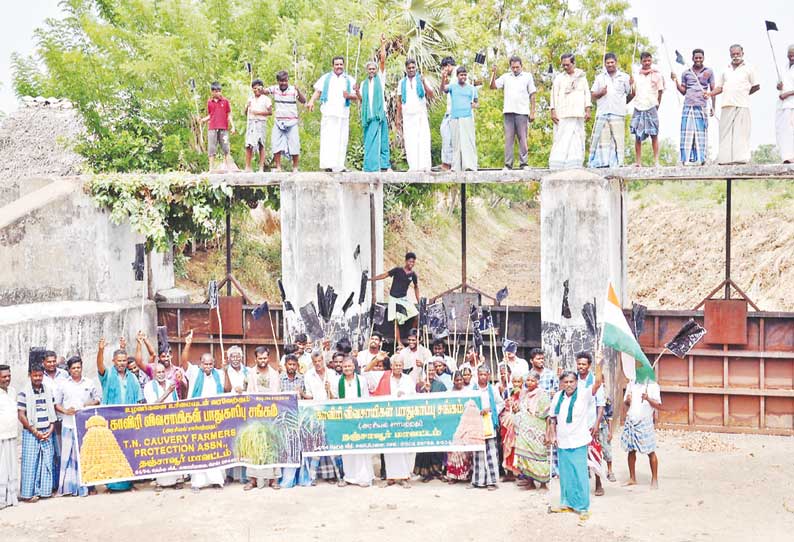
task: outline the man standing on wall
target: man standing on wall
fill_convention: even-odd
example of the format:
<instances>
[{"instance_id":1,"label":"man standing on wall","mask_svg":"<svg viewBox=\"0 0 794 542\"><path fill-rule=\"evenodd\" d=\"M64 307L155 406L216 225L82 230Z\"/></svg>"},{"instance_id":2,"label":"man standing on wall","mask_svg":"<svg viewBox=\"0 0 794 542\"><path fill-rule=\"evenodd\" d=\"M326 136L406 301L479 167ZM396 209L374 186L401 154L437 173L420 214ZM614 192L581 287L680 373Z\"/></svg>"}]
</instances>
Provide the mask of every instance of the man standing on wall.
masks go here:
<instances>
[{"instance_id":1,"label":"man standing on wall","mask_svg":"<svg viewBox=\"0 0 794 542\"><path fill-rule=\"evenodd\" d=\"M319 166L321 170L340 172L345 170L345 162L349 137L350 102L358 100L355 89L355 82L352 77L345 73L345 61L343 57L337 56L332 59L333 70L321 76L314 86L315 91L307 105L307 110L314 112L314 102L319 98L321 103L320 153Z\"/></svg>"},{"instance_id":2,"label":"man standing on wall","mask_svg":"<svg viewBox=\"0 0 794 542\"><path fill-rule=\"evenodd\" d=\"M496 78L497 67L493 66L490 84L491 89L504 89L503 119L504 123L505 139L504 162L505 169L512 169L514 162L514 143L518 138L520 168L524 169L528 167L528 146L527 141L529 124L534 121L536 112L536 102L535 98L536 90L533 77L530 73L522 71L522 59L517 56L512 56L509 61L510 71Z\"/></svg>"}]
</instances>

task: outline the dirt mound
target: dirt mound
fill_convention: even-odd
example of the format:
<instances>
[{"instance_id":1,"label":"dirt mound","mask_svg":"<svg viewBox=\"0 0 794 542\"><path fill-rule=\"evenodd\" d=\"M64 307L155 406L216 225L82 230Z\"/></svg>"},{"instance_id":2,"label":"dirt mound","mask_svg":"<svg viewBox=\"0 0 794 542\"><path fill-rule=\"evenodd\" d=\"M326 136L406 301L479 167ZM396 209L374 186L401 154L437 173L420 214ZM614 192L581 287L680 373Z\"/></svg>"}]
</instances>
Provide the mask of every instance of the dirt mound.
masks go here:
<instances>
[{"instance_id":1,"label":"dirt mound","mask_svg":"<svg viewBox=\"0 0 794 542\"><path fill-rule=\"evenodd\" d=\"M0 175L4 178L18 179L43 175L54 175L65 176L79 173L84 160L71 149L78 136L85 131L78 113L69 102L39 99L40 101L29 99L16 111L3 120L0 130L0 152L5 158L0 162Z\"/></svg>"}]
</instances>

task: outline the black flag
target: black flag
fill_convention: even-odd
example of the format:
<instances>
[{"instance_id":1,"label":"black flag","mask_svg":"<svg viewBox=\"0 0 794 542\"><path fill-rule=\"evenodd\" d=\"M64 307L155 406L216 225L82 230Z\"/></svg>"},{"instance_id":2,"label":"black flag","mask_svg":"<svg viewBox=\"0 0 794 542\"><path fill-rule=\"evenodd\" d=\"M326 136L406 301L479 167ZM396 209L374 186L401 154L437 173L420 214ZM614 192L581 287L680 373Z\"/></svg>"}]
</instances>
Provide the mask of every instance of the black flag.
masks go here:
<instances>
[{"instance_id":1,"label":"black flag","mask_svg":"<svg viewBox=\"0 0 794 542\"><path fill-rule=\"evenodd\" d=\"M306 331L312 340L322 339L324 336L323 328L320 322L316 308L313 302L311 302L300 308L300 315L305 325Z\"/></svg>"},{"instance_id":2,"label":"black flag","mask_svg":"<svg viewBox=\"0 0 794 542\"><path fill-rule=\"evenodd\" d=\"M282 280L280 277L277 282L278 282L278 285L281 297L282 303L286 302L286 295Z\"/></svg>"},{"instance_id":3,"label":"black flag","mask_svg":"<svg viewBox=\"0 0 794 542\"><path fill-rule=\"evenodd\" d=\"M359 306L364 303L367 289L367 285L369 281L368 275L368 271L363 271L361 276L359 296L358 301Z\"/></svg>"},{"instance_id":4,"label":"black flag","mask_svg":"<svg viewBox=\"0 0 794 542\"><path fill-rule=\"evenodd\" d=\"M563 293L561 316L569 320L572 317L570 309L568 297L569 293L569 281L565 280L563 283L564 290Z\"/></svg>"},{"instance_id":5,"label":"black flag","mask_svg":"<svg viewBox=\"0 0 794 542\"><path fill-rule=\"evenodd\" d=\"M345 302L342 307L342 311L344 315L347 311L352 306L355 293L356 292L351 292L350 296L349 296Z\"/></svg>"},{"instance_id":6,"label":"black flag","mask_svg":"<svg viewBox=\"0 0 794 542\"><path fill-rule=\"evenodd\" d=\"M775 22L771 21L765 21L766 31L778 31L778 28Z\"/></svg>"},{"instance_id":7,"label":"black flag","mask_svg":"<svg viewBox=\"0 0 794 542\"><path fill-rule=\"evenodd\" d=\"M254 320L258 320L263 317L268 315L269 310L269 306L267 301L265 301L253 310L252 315Z\"/></svg>"},{"instance_id":8,"label":"black flag","mask_svg":"<svg viewBox=\"0 0 794 542\"><path fill-rule=\"evenodd\" d=\"M217 282L214 280L210 280L208 287L208 296L209 306L211 310L217 307L219 303L219 295Z\"/></svg>"},{"instance_id":9,"label":"black flag","mask_svg":"<svg viewBox=\"0 0 794 542\"><path fill-rule=\"evenodd\" d=\"M419 300L419 308L418 306L419 314L419 327L420 329L428 325L428 316L427 312L428 308L428 301L426 297L421 297Z\"/></svg>"},{"instance_id":10,"label":"black flag","mask_svg":"<svg viewBox=\"0 0 794 542\"><path fill-rule=\"evenodd\" d=\"M611 36L613 32L613 27L612 23L610 23L607 25L606 34L607 36Z\"/></svg>"},{"instance_id":11,"label":"black flag","mask_svg":"<svg viewBox=\"0 0 794 542\"><path fill-rule=\"evenodd\" d=\"M645 319L647 310L646 306L640 304L632 303L632 320L633 326L632 326L635 337L638 340L644 329Z\"/></svg>"},{"instance_id":12,"label":"black flag","mask_svg":"<svg viewBox=\"0 0 794 542\"><path fill-rule=\"evenodd\" d=\"M135 245L135 259L132 265L134 271L134 275L135 281L144 281L145 259L145 248L144 244L140 243Z\"/></svg>"},{"instance_id":13,"label":"black flag","mask_svg":"<svg viewBox=\"0 0 794 542\"><path fill-rule=\"evenodd\" d=\"M157 326L158 353L168 352L170 349L169 343L168 341L167 326Z\"/></svg>"},{"instance_id":14,"label":"black flag","mask_svg":"<svg viewBox=\"0 0 794 542\"><path fill-rule=\"evenodd\" d=\"M502 301L507 298L509 294L508 288L506 285L505 287L501 289L497 292L495 297L496 299L497 304L501 304Z\"/></svg>"},{"instance_id":15,"label":"black flag","mask_svg":"<svg viewBox=\"0 0 794 542\"><path fill-rule=\"evenodd\" d=\"M597 337L598 335L596 313L596 308L593 303L587 302L582 309L582 315L585 321L588 333L593 337Z\"/></svg>"},{"instance_id":16,"label":"black flag","mask_svg":"<svg viewBox=\"0 0 794 542\"><path fill-rule=\"evenodd\" d=\"M686 64L685 60L682 54L677 50L675 50L676 62L677 63L683 66Z\"/></svg>"},{"instance_id":17,"label":"black flag","mask_svg":"<svg viewBox=\"0 0 794 542\"><path fill-rule=\"evenodd\" d=\"M671 341L665 344L666 348L675 355L680 358L684 358L687 354L702 338L707 332L705 329L690 318L681 328Z\"/></svg>"}]
</instances>

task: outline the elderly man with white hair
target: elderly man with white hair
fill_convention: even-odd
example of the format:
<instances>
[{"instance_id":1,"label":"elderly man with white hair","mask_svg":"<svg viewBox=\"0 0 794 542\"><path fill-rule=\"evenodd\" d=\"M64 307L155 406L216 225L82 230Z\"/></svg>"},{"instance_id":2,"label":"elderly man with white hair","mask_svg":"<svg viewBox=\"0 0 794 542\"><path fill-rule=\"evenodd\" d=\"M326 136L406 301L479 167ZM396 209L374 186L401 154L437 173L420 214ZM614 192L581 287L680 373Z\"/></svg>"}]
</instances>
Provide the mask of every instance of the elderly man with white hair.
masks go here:
<instances>
[{"instance_id":1,"label":"elderly man with white hair","mask_svg":"<svg viewBox=\"0 0 794 542\"><path fill-rule=\"evenodd\" d=\"M243 362L243 352L240 346L233 345L227 351L227 357L228 365L225 370L225 378L224 389L225 393L237 394L241 394L245 392L248 386L248 382L249 370Z\"/></svg>"},{"instance_id":2,"label":"elderly man with white hair","mask_svg":"<svg viewBox=\"0 0 794 542\"><path fill-rule=\"evenodd\" d=\"M787 164L794 163L794 43L788 47L787 53L788 65L781 75L781 80L777 86L777 90L780 91L777 103L776 122L776 128L777 142L782 161Z\"/></svg>"},{"instance_id":3,"label":"elderly man with white hair","mask_svg":"<svg viewBox=\"0 0 794 542\"><path fill-rule=\"evenodd\" d=\"M386 112L385 89L386 38L382 33L378 64L372 61L366 63L367 76L356 90L358 96L361 103L361 120L364 144L364 151L363 170L367 172L374 172L390 169L390 162L388 120Z\"/></svg>"}]
</instances>

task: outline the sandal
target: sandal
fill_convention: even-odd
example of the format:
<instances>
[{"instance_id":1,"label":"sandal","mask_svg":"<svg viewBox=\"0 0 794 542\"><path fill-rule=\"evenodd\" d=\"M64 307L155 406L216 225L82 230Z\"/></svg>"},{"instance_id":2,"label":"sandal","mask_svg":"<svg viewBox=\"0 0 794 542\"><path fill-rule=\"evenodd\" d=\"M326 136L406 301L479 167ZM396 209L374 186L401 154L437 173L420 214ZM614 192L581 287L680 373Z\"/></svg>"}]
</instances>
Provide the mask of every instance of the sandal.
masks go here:
<instances>
[{"instance_id":1,"label":"sandal","mask_svg":"<svg viewBox=\"0 0 794 542\"><path fill-rule=\"evenodd\" d=\"M347 482L343 480L339 480L337 484L338 487L344 487L348 485L348 483Z\"/></svg>"},{"instance_id":2,"label":"sandal","mask_svg":"<svg viewBox=\"0 0 794 542\"><path fill-rule=\"evenodd\" d=\"M244 485L243 488L244 491L249 491L253 489L254 489L255 485L251 482L250 481Z\"/></svg>"},{"instance_id":3,"label":"sandal","mask_svg":"<svg viewBox=\"0 0 794 542\"><path fill-rule=\"evenodd\" d=\"M594 493L595 496L603 496L605 493L603 487L599 488L597 488Z\"/></svg>"},{"instance_id":4,"label":"sandal","mask_svg":"<svg viewBox=\"0 0 794 542\"><path fill-rule=\"evenodd\" d=\"M489 485L488 487L487 485L487 490L490 491L494 491L498 489L499 488L495 485Z\"/></svg>"},{"instance_id":5,"label":"sandal","mask_svg":"<svg viewBox=\"0 0 794 542\"><path fill-rule=\"evenodd\" d=\"M399 485L404 488L409 489L411 486L410 482L407 480L401 480L397 482L398 484Z\"/></svg>"},{"instance_id":6,"label":"sandal","mask_svg":"<svg viewBox=\"0 0 794 542\"><path fill-rule=\"evenodd\" d=\"M614 474L615 473L610 472L607 476L607 480L611 482L616 482L616 478Z\"/></svg>"}]
</instances>

